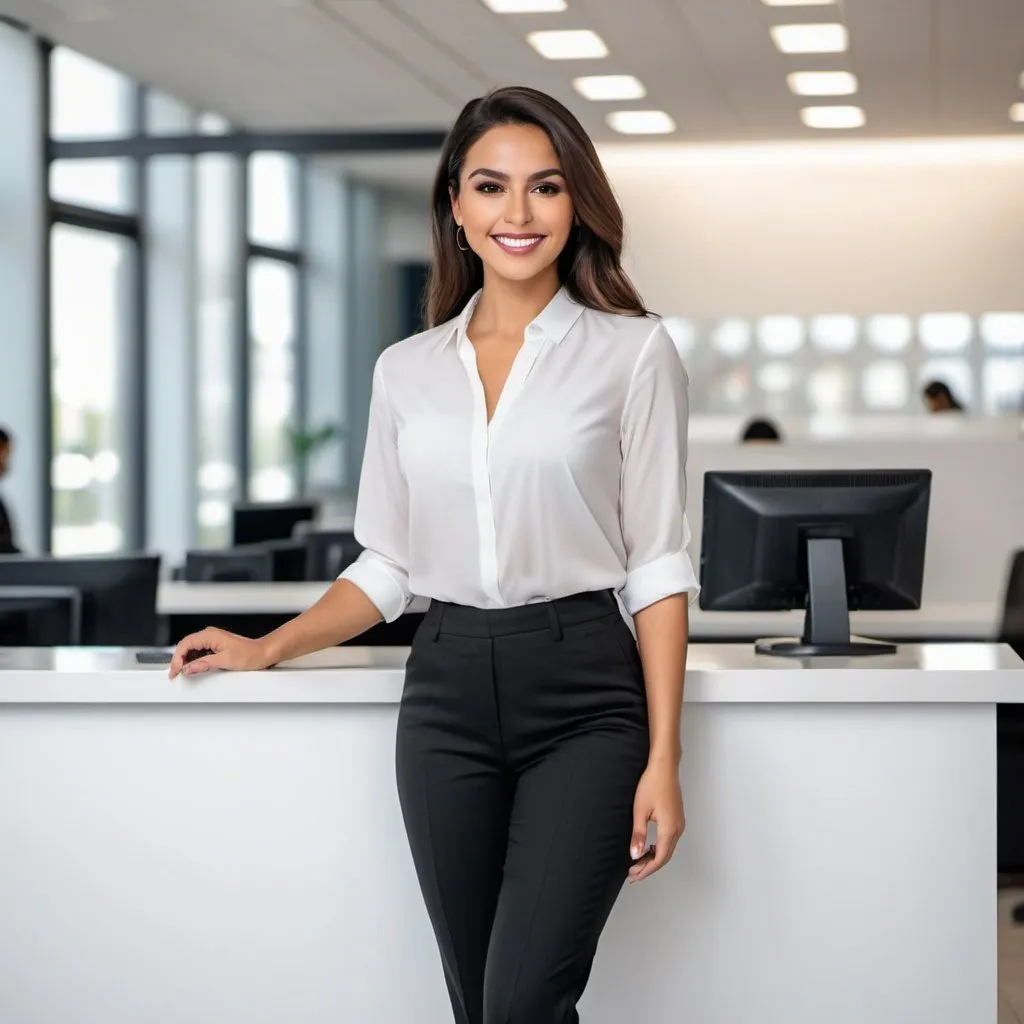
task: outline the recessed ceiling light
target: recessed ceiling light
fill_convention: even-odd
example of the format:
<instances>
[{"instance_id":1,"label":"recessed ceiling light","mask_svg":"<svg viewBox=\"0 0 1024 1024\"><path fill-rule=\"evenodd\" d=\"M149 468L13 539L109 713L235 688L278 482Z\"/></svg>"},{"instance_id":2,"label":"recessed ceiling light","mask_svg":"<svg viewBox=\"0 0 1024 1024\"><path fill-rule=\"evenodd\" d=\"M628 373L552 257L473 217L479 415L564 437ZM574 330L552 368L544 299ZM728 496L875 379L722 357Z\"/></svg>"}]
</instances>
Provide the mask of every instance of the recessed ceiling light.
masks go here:
<instances>
[{"instance_id":1,"label":"recessed ceiling light","mask_svg":"<svg viewBox=\"0 0 1024 1024\"><path fill-rule=\"evenodd\" d=\"M555 60L564 59L606 58L609 51L600 36L589 30L553 30L532 32L527 35L527 41L544 57Z\"/></svg>"},{"instance_id":2,"label":"recessed ceiling light","mask_svg":"<svg viewBox=\"0 0 1024 1024\"><path fill-rule=\"evenodd\" d=\"M856 106L812 106L803 108L800 113L801 118L806 127L825 129L844 129L855 128L863 126L866 120L863 108Z\"/></svg>"},{"instance_id":3,"label":"recessed ceiling light","mask_svg":"<svg viewBox=\"0 0 1024 1024\"><path fill-rule=\"evenodd\" d=\"M663 111L653 110L649 111L617 111L609 114L606 119L610 127L616 131L625 134L664 134L674 132L677 126L671 117Z\"/></svg>"},{"instance_id":4,"label":"recessed ceiling light","mask_svg":"<svg viewBox=\"0 0 1024 1024\"><path fill-rule=\"evenodd\" d=\"M586 98L593 101L630 100L643 98L646 94L646 88L636 77L628 75L608 75L604 76L586 76L573 79L573 87Z\"/></svg>"},{"instance_id":5,"label":"recessed ceiling light","mask_svg":"<svg viewBox=\"0 0 1024 1024\"><path fill-rule=\"evenodd\" d=\"M524 13L549 13L565 11L567 7L566 0L483 0L484 4L495 13L503 14Z\"/></svg>"},{"instance_id":6,"label":"recessed ceiling light","mask_svg":"<svg viewBox=\"0 0 1024 1024\"><path fill-rule=\"evenodd\" d=\"M834 4L837 0L761 0L765 6L776 7L815 6L821 6Z\"/></svg>"},{"instance_id":7,"label":"recessed ceiling light","mask_svg":"<svg viewBox=\"0 0 1024 1024\"><path fill-rule=\"evenodd\" d=\"M848 95L856 92L858 87L856 76L849 72L842 71L838 72L797 72L787 75L787 82L791 91L797 95L821 96Z\"/></svg>"},{"instance_id":8,"label":"recessed ceiling light","mask_svg":"<svg viewBox=\"0 0 1024 1024\"><path fill-rule=\"evenodd\" d=\"M1024 123L1024 103L1019 102L1013 104L1010 108L1009 115L1011 120L1020 123Z\"/></svg>"},{"instance_id":9,"label":"recessed ceiling light","mask_svg":"<svg viewBox=\"0 0 1024 1024\"><path fill-rule=\"evenodd\" d=\"M844 25L836 23L785 25L771 26L770 33L775 44L782 53L829 53L846 51L848 44L848 34Z\"/></svg>"}]
</instances>

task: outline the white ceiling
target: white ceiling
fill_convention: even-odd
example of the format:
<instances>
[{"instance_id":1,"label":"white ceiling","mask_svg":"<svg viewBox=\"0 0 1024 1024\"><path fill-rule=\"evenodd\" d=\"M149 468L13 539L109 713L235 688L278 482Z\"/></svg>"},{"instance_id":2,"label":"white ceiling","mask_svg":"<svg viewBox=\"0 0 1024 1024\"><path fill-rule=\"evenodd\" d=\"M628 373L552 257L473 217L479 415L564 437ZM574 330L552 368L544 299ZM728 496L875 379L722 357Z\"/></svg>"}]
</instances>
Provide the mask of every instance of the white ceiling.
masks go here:
<instances>
[{"instance_id":1,"label":"white ceiling","mask_svg":"<svg viewBox=\"0 0 1024 1024\"><path fill-rule=\"evenodd\" d=\"M636 73L649 88L647 100L611 106L667 109L679 126L675 142L821 138L799 121L800 101L784 85L787 70L853 70L861 82L857 101L867 110L867 127L843 134L860 136L1002 134L1024 130L1007 119L1010 104L1024 99L1019 80L1024 67L1024 0L843 0L835 6L768 8L757 0L570 0L563 14L498 16L475 0L0 0L0 9L48 37L111 64L202 109L216 111L243 127L302 129L403 129L448 127L462 103L497 84L526 83L548 91L569 105L598 140L622 140L602 122L609 105L584 101L570 86L575 74ZM851 52L831 57L783 57L771 45L768 26L796 20L834 20L838 14L850 28ZM548 62L526 45L525 32L542 27L595 29L612 50L605 60Z\"/></svg>"}]
</instances>

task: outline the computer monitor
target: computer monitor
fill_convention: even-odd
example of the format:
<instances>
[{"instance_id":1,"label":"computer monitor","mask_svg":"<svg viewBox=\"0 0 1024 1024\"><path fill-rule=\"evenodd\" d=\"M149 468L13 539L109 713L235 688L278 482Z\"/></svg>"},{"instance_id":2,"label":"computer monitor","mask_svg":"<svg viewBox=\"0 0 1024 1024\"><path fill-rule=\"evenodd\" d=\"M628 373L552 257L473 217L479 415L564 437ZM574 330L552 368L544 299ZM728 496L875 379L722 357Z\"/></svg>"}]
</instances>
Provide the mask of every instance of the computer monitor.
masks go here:
<instances>
[{"instance_id":1,"label":"computer monitor","mask_svg":"<svg viewBox=\"0 0 1024 1024\"><path fill-rule=\"evenodd\" d=\"M35 647L78 646L81 641L81 620L82 594L76 587L36 587L2 586L0 590L0 647Z\"/></svg>"},{"instance_id":2,"label":"computer monitor","mask_svg":"<svg viewBox=\"0 0 1024 1024\"><path fill-rule=\"evenodd\" d=\"M265 503L237 503L233 509L233 523L232 544L237 546L262 542L291 539L298 523L313 521L319 513L319 503L310 499L285 502Z\"/></svg>"},{"instance_id":3,"label":"computer monitor","mask_svg":"<svg viewBox=\"0 0 1024 1024\"><path fill-rule=\"evenodd\" d=\"M931 478L930 470L813 471L707 472L704 478L703 530L700 563L700 608L719 611L763 611L806 608L803 637L756 644L759 653L794 656L885 654L896 651L892 644L850 640L849 609L895 610L920 608Z\"/></svg>"},{"instance_id":4,"label":"computer monitor","mask_svg":"<svg viewBox=\"0 0 1024 1024\"><path fill-rule=\"evenodd\" d=\"M305 535L306 557L305 574L308 581L334 581L342 571L358 558L363 549L351 531L310 531Z\"/></svg>"},{"instance_id":5,"label":"computer monitor","mask_svg":"<svg viewBox=\"0 0 1024 1024\"><path fill-rule=\"evenodd\" d=\"M137 554L125 555L74 557L30 557L14 555L0 555L0 586L17 586L74 587L82 594L81 624L81 644L86 645L117 646L149 646L156 642L158 627L156 603L160 566L160 555Z\"/></svg>"},{"instance_id":6,"label":"computer monitor","mask_svg":"<svg viewBox=\"0 0 1024 1024\"><path fill-rule=\"evenodd\" d=\"M288 540L262 543L222 549L208 549L187 551L183 579L188 582L299 582L304 580L307 555L305 542Z\"/></svg>"}]
</instances>

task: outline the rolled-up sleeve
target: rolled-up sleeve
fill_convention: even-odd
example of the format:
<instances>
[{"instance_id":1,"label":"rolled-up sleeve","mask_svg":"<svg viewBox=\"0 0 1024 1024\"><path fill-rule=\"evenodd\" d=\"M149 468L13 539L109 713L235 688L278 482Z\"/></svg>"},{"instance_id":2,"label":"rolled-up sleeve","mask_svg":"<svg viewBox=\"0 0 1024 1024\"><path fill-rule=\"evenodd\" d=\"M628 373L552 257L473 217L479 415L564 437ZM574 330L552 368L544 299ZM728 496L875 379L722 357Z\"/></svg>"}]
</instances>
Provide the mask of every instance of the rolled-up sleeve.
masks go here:
<instances>
[{"instance_id":1,"label":"rolled-up sleeve","mask_svg":"<svg viewBox=\"0 0 1024 1024\"><path fill-rule=\"evenodd\" d=\"M648 338L635 365L624 408L621 428L622 468L620 486L620 516L626 555L626 580L621 593L622 604L630 615L670 595L688 592L691 603L700 589L687 549L691 537L685 512L688 405L686 373L671 338L659 321Z\"/></svg>"},{"instance_id":2,"label":"rolled-up sleeve","mask_svg":"<svg viewBox=\"0 0 1024 1024\"><path fill-rule=\"evenodd\" d=\"M388 623L396 620L406 609L411 599L407 567L409 526L407 484L399 464L395 421L387 399L379 358L374 372L367 435L358 491L354 528L355 538L364 549L359 557L340 574L339 579L347 579L363 591Z\"/></svg>"}]
</instances>

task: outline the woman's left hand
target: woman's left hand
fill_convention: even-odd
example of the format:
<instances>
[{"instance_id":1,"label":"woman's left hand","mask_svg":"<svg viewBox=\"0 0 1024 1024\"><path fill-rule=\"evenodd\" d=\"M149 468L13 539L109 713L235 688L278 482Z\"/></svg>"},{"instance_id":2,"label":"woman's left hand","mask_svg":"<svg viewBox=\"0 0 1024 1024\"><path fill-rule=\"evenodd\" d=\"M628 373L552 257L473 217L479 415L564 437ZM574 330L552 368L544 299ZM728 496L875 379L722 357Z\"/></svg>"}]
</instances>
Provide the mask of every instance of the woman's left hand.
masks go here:
<instances>
[{"instance_id":1,"label":"woman's left hand","mask_svg":"<svg viewBox=\"0 0 1024 1024\"><path fill-rule=\"evenodd\" d=\"M672 856L685 827L685 821L678 767L674 761L650 761L638 784L634 802L634 818L630 852L634 860L642 858L629 869L628 878L631 883L645 879L663 867ZM654 821L658 829L652 856L645 856L649 821Z\"/></svg>"}]
</instances>

